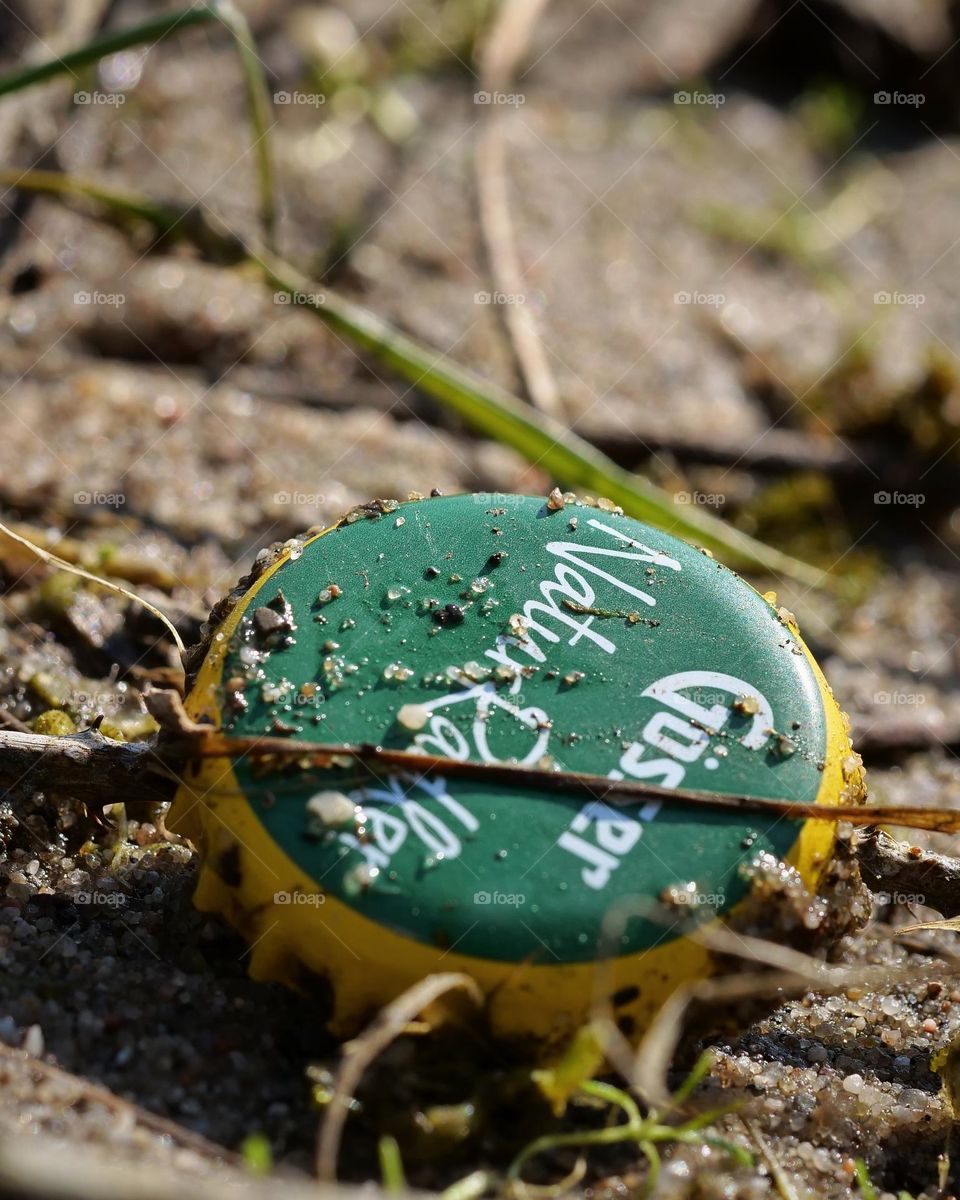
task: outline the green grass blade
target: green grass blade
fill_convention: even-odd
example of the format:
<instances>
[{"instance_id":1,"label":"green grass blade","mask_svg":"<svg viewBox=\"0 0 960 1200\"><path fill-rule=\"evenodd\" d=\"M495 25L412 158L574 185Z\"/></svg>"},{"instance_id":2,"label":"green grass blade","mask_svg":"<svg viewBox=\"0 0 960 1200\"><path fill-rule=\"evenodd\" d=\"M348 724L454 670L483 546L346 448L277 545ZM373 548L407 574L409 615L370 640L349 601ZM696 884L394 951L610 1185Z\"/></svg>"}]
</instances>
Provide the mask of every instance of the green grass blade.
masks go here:
<instances>
[{"instance_id":1,"label":"green grass blade","mask_svg":"<svg viewBox=\"0 0 960 1200\"><path fill-rule=\"evenodd\" d=\"M254 138L252 148L256 158L261 221L266 245L273 250L276 215L274 176L268 135L272 124L271 99L266 80L264 65L257 52L255 43L247 20L231 0L221 0L217 7L217 14L233 36L244 75L248 112Z\"/></svg>"},{"instance_id":2,"label":"green grass blade","mask_svg":"<svg viewBox=\"0 0 960 1200\"><path fill-rule=\"evenodd\" d=\"M406 1182L399 1145L393 1136L383 1135L378 1141L378 1153L383 1189L389 1193L403 1193L406 1189Z\"/></svg>"},{"instance_id":3,"label":"green grass blade","mask_svg":"<svg viewBox=\"0 0 960 1200\"><path fill-rule=\"evenodd\" d=\"M273 1165L272 1149L269 1140L262 1133L255 1133L248 1136L241 1145L241 1154L246 1168L249 1173L256 1176L266 1176L271 1172Z\"/></svg>"},{"instance_id":4,"label":"green grass blade","mask_svg":"<svg viewBox=\"0 0 960 1200\"><path fill-rule=\"evenodd\" d=\"M222 261L236 262L247 259L275 289L300 297L317 297L303 306L439 403L460 416L474 431L511 447L565 486L608 497L634 517L715 552L733 564L791 578L811 588L826 586L828 574L746 535L716 517L696 510L680 514L669 495L639 476L621 469L599 450L545 414L534 411L500 387L449 361L442 353L418 343L364 307L317 284L275 255L242 244L236 235L196 210L187 221L182 213L142 197L116 193L95 184L42 172L0 171L0 185L99 201L113 217L154 215L161 230L183 236Z\"/></svg>"},{"instance_id":5,"label":"green grass blade","mask_svg":"<svg viewBox=\"0 0 960 1200\"><path fill-rule=\"evenodd\" d=\"M546 414L534 411L511 394L450 361L438 351L425 347L360 305L323 288L323 303L306 304L332 327L369 352L443 406L457 413L474 431L515 449L533 465L538 465L562 485L608 497L634 517L717 553L735 565L767 571L794 579L810 587L824 586L826 573L750 537L716 517L697 511L681 515L669 494L635 474L623 470L599 450ZM270 283L279 290L310 295L320 286L303 277L285 262L258 256Z\"/></svg>"},{"instance_id":6,"label":"green grass blade","mask_svg":"<svg viewBox=\"0 0 960 1200\"><path fill-rule=\"evenodd\" d=\"M854 1160L855 1174L859 1191L865 1200L877 1200L877 1192L870 1178L868 1169L865 1162L861 1157Z\"/></svg>"},{"instance_id":7,"label":"green grass blade","mask_svg":"<svg viewBox=\"0 0 960 1200\"><path fill-rule=\"evenodd\" d=\"M648 1175L644 1185L643 1197L647 1200L656 1194L661 1172L662 1160L655 1144L645 1139L639 1142L640 1148L648 1160L649 1168Z\"/></svg>"},{"instance_id":8,"label":"green grass blade","mask_svg":"<svg viewBox=\"0 0 960 1200\"><path fill-rule=\"evenodd\" d=\"M707 1049L699 1057L687 1076L671 1097L671 1107L679 1107L683 1105L696 1088L709 1074L713 1065L713 1054Z\"/></svg>"},{"instance_id":9,"label":"green grass blade","mask_svg":"<svg viewBox=\"0 0 960 1200\"><path fill-rule=\"evenodd\" d=\"M182 206L158 202L138 194L124 192L53 171L0 168L0 188L19 188L32 193L49 195L64 200L92 202L107 216L120 226L141 220L151 226L159 237L189 241L209 259L223 264L232 265L248 260L248 250L239 237L235 235L211 213L195 204Z\"/></svg>"},{"instance_id":10,"label":"green grass blade","mask_svg":"<svg viewBox=\"0 0 960 1200\"><path fill-rule=\"evenodd\" d=\"M754 1165L754 1158L750 1153L736 1143L728 1139L708 1134L703 1134L701 1139L705 1144L723 1151L729 1155L738 1166L748 1167Z\"/></svg>"},{"instance_id":11,"label":"green grass blade","mask_svg":"<svg viewBox=\"0 0 960 1200\"><path fill-rule=\"evenodd\" d=\"M0 173L0 187L6 189L19 188L26 191L54 196L64 199L90 200L103 207L116 219L140 219L154 226L159 234L168 233L183 217L183 211L151 200L138 194L121 192L111 188L101 188L97 184L85 181L81 184L69 176L56 171L36 170L22 171L16 168L1 168Z\"/></svg>"},{"instance_id":12,"label":"green grass blade","mask_svg":"<svg viewBox=\"0 0 960 1200\"><path fill-rule=\"evenodd\" d=\"M266 244L272 248L276 216L273 169L268 137L271 120L270 98L263 64L258 54L247 20L231 0L212 0L206 4L200 4L155 18L124 30L116 31L94 40L77 50L36 65L23 68L0 78L0 96L18 91L62 74L73 74L105 57L136 45L155 44L174 33L196 24L219 20L231 34L237 49L243 71L249 116L254 136L253 149L256 157L261 220Z\"/></svg>"},{"instance_id":13,"label":"green grass blade","mask_svg":"<svg viewBox=\"0 0 960 1200\"><path fill-rule=\"evenodd\" d=\"M599 1099L614 1106L620 1107L627 1119L627 1125L634 1129L639 1129L643 1123L638 1107L632 1097L621 1089L598 1080L585 1081L581 1086L581 1092L593 1098Z\"/></svg>"},{"instance_id":14,"label":"green grass blade","mask_svg":"<svg viewBox=\"0 0 960 1200\"><path fill-rule=\"evenodd\" d=\"M112 32L92 41L83 47L39 64L24 67L0 77L0 96L12 93L63 74L74 74L105 57L134 46L157 42L173 33L194 25L219 19L214 7L202 4L156 17L128 29Z\"/></svg>"}]
</instances>

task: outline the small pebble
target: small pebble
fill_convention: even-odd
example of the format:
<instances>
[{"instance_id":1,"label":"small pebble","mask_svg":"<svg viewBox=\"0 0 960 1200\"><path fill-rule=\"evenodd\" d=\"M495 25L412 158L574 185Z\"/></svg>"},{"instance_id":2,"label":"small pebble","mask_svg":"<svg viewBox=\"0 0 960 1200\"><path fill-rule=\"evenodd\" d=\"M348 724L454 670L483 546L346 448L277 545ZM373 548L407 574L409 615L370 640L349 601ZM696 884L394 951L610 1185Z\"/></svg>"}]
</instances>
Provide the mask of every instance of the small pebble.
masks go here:
<instances>
[{"instance_id":1,"label":"small pebble","mask_svg":"<svg viewBox=\"0 0 960 1200\"><path fill-rule=\"evenodd\" d=\"M397 722L406 729L415 731L423 728L430 719L431 711L426 705L413 703L409 703L402 706L397 713Z\"/></svg>"},{"instance_id":2,"label":"small pebble","mask_svg":"<svg viewBox=\"0 0 960 1200\"><path fill-rule=\"evenodd\" d=\"M41 1026L37 1024L30 1025L25 1033L22 1046L23 1050L28 1054L34 1057L42 1057L45 1049L45 1040Z\"/></svg>"},{"instance_id":3,"label":"small pebble","mask_svg":"<svg viewBox=\"0 0 960 1200\"><path fill-rule=\"evenodd\" d=\"M306 801L306 808L311 817L323 827L336 827L345 825L353 821L356 813L356 804L341 792L328 790L319 792Z\"/></svg>"}]
</instances>

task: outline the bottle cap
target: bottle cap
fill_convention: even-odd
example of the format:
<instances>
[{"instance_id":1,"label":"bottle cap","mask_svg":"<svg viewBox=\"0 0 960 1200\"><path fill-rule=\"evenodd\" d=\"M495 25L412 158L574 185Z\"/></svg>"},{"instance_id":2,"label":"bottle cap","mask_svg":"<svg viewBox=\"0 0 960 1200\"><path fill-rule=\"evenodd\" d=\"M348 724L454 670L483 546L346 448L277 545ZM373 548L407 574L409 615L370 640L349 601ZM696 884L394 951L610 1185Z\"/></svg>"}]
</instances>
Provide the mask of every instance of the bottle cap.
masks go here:
<instances>
[{"instance_id":1,"label":"bottle cap","mask_svg":"<svg viewBox=\"0 0 960 1200\"><path fill-rule=\"evenodd\" d=\"M845 798L856 770L842 715L788 612L699 549L626 517L609 502L575 502L555 492L547 499L490 493L373 504L287 551L249 587L215 629L186 704L190 715L231 735L415 750L455 760L580 772L665 786L829 804ZM322 768L238 756L196 761L176 799L169 824L195 841L203 857L196 903L224 915L249 941L252 974L297 985L310 972L329 983L332 1031L349 1035L399 992L434 971L464 971L486 992L494 1031L552 1042L582 1025L595 997L598 954L606 958L603 978L624 1031L638 1034L674 987L711 970L708 951L685 935L695 911L708 918L728 916L750 888L743 869L763 850L790 862L814 888L833 848L833 825L651 801L623 807L578 795L437 771L422 776L354 762Z\"/></svg>"}]
</instances>

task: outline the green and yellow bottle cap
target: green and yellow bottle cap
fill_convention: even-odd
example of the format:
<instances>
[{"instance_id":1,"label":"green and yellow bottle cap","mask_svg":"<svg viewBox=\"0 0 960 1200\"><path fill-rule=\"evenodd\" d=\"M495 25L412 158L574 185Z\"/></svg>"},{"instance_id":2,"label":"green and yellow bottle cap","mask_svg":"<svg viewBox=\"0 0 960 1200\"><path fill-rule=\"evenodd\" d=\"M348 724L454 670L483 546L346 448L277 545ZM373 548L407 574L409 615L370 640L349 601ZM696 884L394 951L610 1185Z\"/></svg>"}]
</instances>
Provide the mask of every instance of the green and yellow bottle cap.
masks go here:
<instances>
[{"instance_id":1,"label":"green and yellow bottle cap","mask_svg":"<svg viewBox=\"0 0 960 1200\"><path fill-rule=\"evenodd\" d=\"M790 616L700 550L624 516L612 506L564 503L491 493L376 504L284 553L246 592L215 631L186 706L191 716L230 735L415 750L453 760L578 772L659 785L826 804L839 802L852 768L844 719ZM684 934L688 922L664 920L664 897L700 904L712 917L728 915L749 888L742 869L763 850L788 861L815 887L832 849L833 825L731 811L711 811L653 800L621 808L586 797L439 771L418 775L352 763L308 770L240 754L196 763L174 806L170 825L194 839L203 856L197 904L222 913L250 940L253 975L296 983L309 971L329 981L334 1032L349 1034L402 990L433 971L464 971L487 993L492 1026L501 1033L560 1039L582 1024L593 998L605 916L619 907L629 912L607 972L623 1027L639 1032L673 987L709 970L709 953Z\"/></svg>"}]
</instances>

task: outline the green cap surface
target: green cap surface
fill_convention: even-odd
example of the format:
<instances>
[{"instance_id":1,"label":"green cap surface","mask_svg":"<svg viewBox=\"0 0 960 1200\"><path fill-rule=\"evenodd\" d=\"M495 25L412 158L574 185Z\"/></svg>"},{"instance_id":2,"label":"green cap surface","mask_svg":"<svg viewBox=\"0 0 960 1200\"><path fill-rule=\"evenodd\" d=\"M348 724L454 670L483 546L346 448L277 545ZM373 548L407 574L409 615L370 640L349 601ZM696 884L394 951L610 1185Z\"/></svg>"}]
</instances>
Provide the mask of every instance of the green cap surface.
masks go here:
<instances>
[{"instance_id":1,"label":"green cap surface","mask_svg":"<svg viewBox=\"0 0 960 1200\"><path fill-rule=\"evenodd\" d=\"M705 553L616 512L577 504L554 510L541 498L489 494L410 501L373 518L346 523L306 544L253 594L230 642L223 675L223 730L240 735L282 735L325 743L368 743L484 762L512 762L722 792L814 802L820 793L828 732L821 684L800 641L769 602ZM352 768L266 774L248 759L238 759L234 773L266 832L319 887L382 926L422 943L497 962L578 963L596 956L602 917L621 901L633 908L619 952L632 955L681 935L683 922L665 919L663 902L712 915L728 911L747 890L742 868L764 849L784 858L799 837L799 822L651 802L625 809L577 797L458 778L400 776Z\"/></svg>"}]
</instances>

